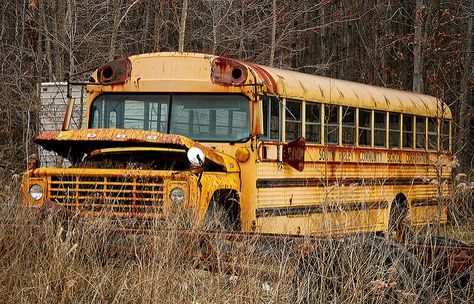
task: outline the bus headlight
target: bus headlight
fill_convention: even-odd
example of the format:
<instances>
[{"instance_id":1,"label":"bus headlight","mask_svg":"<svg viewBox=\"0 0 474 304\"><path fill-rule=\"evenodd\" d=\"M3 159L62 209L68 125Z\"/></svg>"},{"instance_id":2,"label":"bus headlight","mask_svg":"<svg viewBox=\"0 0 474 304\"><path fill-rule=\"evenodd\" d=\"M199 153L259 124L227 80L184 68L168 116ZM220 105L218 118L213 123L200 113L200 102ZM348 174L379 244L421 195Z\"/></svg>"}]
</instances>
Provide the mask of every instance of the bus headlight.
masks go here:
<instances>
[{"instance_id":1,"label":"bus headlight","mask_svg":"<svg viewBox=\"0 0 474 304\"><path fill-rule=\"evenodd\" d=\"M43 196L43 189L40 185L36 184L33 184L29 189L29 194L32 199L36 201L40 200Z\"/></svg>"},{"instance_id":2,"label":"bus headlight","mask_svg":"<svg viewBox=\"0 0 474 304\"><path fill-rule=\"evenodd\" d=\"M170 192L170 200L174 203L178 204L184 201L185 197L185 195L184 191L180 188L173 188Z\"/></svg>"}]
</instances>

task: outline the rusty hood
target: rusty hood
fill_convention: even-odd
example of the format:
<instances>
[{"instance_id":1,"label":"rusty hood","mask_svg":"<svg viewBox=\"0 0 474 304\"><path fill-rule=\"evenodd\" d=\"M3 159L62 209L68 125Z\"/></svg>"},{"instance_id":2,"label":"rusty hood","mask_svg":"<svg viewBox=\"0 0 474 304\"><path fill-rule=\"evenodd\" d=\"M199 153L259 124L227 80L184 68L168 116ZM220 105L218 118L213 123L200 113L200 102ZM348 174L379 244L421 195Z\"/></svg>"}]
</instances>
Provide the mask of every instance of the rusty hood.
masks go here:
<instances>
[{"instance_id":1,"label":"rusty hood","mask_svg":"<svg viewBox=\"0 0 474 304\"><path fill-rule=\"evenodd\" d=\"M223 158L212 149L198 143L184 136L172 134L166 134L152 131L121 129L84 129L78 130L43 132L38 135L33 141L47 150L55 152L64 157L74 161L91 152L98 149L118 147L134 147L138 146L143 147L160 147L181 148L187 150L192 147L198 147L203 151L207 159L225 168L225 163Z\"/></svg>"}]
</instances>

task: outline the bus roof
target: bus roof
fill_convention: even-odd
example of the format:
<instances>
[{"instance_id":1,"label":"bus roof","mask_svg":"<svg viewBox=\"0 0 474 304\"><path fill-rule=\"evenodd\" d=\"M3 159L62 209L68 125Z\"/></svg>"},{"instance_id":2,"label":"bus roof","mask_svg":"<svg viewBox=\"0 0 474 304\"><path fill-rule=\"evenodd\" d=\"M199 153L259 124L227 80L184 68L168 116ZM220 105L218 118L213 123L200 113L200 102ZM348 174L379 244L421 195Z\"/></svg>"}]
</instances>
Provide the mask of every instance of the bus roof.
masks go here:
<instances>
[{"instance_id":1,"label":"bus roof","mask_svg":"<svg viewBox=\"0 0 474 304\"><path fill-rule=\"evenodd\" d=\"M253 80L252 74L257 75L259 81L265 83L264 88L270 94L274 93L282 97L333 104L378 110L404 113L417 115L452 119L450 108L439 99L432 96L405 91L381 87L349 81L303 73L244 62L211 55L195 53L164 52L162 53L153 53L130 56L129 58L132 63L140 64L145 58L150 59L171 58L175 59L174 69L179 70L180 64L179 59L183 59L183 66L186 70L193 69L189 66L190 62L184 59L201 59L206 66L205 70L210 73L209 64L218 58L229 60L242 64L254 73L248 73L248 81ZM147 59L147 65L151 64ZM202 73L201 69L198 74Z\"/></svg>"},{"instance_id":2,"label":"bus roof","mask_svg":"<svg viewBox=\"0 0 474 304\"><path fill-rule=\"evenodd\" d=\"M451 119L451 113L449 107L439 99L432 96L405 91L375 86L366 84L297 72L263 66L259 66L268 75L272 77L274 82L272 89L280 95L291 98L315 101L320 101L327 103L379 110L396 112Z\"/></svg>"}]
</instances>

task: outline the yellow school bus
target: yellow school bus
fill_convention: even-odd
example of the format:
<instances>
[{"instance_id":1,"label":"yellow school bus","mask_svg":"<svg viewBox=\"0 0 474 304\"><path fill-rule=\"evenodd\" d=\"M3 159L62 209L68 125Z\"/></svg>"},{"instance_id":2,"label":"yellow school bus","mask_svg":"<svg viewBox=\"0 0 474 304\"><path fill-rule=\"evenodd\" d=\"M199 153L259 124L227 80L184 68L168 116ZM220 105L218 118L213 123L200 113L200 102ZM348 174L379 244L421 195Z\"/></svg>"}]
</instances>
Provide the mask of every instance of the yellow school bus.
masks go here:
<instances>
[{"instance_id":1,"label":"yellow school bus","mask_svg":"<svg viewBox=\"0 0 474 304\"><path fill-rule=\"evenodd\" d=\"M273 68L212 55L189 53L151 53L116 59L100 66L93 72L87 85L87 129L67 130L72 111L67 111L62 131L40 133L35 139L36 143L70 160L72 166L68 168L42 168L33 161L23 177L22 192L25 205L40 209L57 207L82 216L106 216L143 221L165 217L174 206L183 206L192 211L197 224L202 226L216 210L225 217L225 229L259 233L301 235L338 234L387 231L403 220L413 226L447 222L446 202L451 194L451 113L448 106L435 97Z\"/></svg>"}]
</instances>

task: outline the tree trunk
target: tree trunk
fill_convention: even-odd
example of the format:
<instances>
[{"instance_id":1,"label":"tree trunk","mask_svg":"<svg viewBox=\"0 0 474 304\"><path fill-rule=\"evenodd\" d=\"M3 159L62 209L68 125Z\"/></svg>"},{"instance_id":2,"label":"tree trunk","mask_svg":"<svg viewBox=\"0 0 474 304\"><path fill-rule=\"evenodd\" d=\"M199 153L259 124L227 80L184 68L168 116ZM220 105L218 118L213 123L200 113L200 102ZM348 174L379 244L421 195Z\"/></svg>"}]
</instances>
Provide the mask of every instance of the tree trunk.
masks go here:
<instances>
[{"instance_id":1,"label":"tree trunk","mask_svg":"<svg viewBox=\"0 0 474 304\"><path fill-rule=\"evenodd\" d=\"M276 0L273 0L272 5L272 24L271 43L271 47L270 54L269 65L271 68L274 64L274 60L276 47L276 27L277 23L276 8Z\"/></svg>"},{"instance_id":2,"label":"tree trunk","mask_svg":"<svg viewBox=\"0 0 474 304\"><path fill-rule=\"evenodd\" d=\"M72 75L75 71L74 60L75 62L74 48L74 44L75 40L74 33L77 31L74 29L75 23L74 21L76 17L75 14L76 4L75 0L68 0L67 3L67 26L69 30L69 43L68 47L69 61L69 66L68 71L69 75Z\"/></svg>"},{"instance_id":3,"label":"tree trunk","mask_svg":"<svg viewBox=\"0 0 474 304\"><path fill-rule=\"evenodd\" d=\"M141 43L140 47L141 53L146 53L149 49L149 43L148 45L150 21L151 17L150 18L151 10L151 5L147 2L145 2L143 6L145 17L143 26L142 31Z\"/></svg>"},{"instance_id":4,"label":"tree trunk","mask_svg":"<svg viewBox=\"0 0 474 304\"><path fill-rule=\"evenodd\" d=\"M115 0L114 5L114 10L113 29L110 43L109 58L109 59L113 59L113 58L116 54L116 43L119 27L120 18L121 6L121 0Z\"/></svg>"},{"instance_id":5,"label":"tree trunk","mask_svg":"<svg viewBox=\"0 0 474 304\"><path fill-rule=\"evenodd\" d=\"M48 72L46 79L51 80L53 76L52 56L51 51L51 39L50 35L51 31L50 25L48 21L46 16L46 12L44 0L39 0L38 7L39 5L39 16L40 22L38 27L39 29L39 33L45 32L44 33L45 61L46 61Z\"/></svg>"},{"instance_id":6,"label":"tree trunk","mask_svg":"<svg viewBox=\"0 0 474 304\"><path fill-rule=\"evenodd\" d=\"M161 0L155 4L154 28L154 51L156 52L160 52L162 48L162 28L164 20L164 9L165 9L163 0Z\"/></svg>"},{"instance_id":7,"label":"tree trunk","mask_svg":"<svg viewBox=\"0 0 474 304\"><path fill-rule=\"evenodd\" d=\"M183 0L183 4L181 17L179 31L179 41L178 48L179 52L183 52L184 51L185 37L186 23L188 11L188 0Z\"/></svg>"},{"instance_id":8,"label":"tree trunk","mask_svg":"<svg viewBox=\"0 0 474 304\"><path fill-rule=\"evenodd\" d=\"M467 34L466 41L464 47L464 54L465 58L463 66L463 72L461 80L461 95L459 107L459 127L457 147L460 156L461 168L468 170L471 159L472 153L469 148L469 141L471 138L469 135L472 130L471 129L472 114L468 116L468 108L474 108L471 93L471 89L473 76L472 50L473 22L473 18L469 18L466 32ZM474 11L474 0L470 0L470 11ZM471 117L467 119L466 117Z\"/></svg>"},{"instance_id":9,"label":"tree trunk","mask_svg":"<svg viewBox=\"0 0 474 304\"><path fill-rule=\"evenodd\" d=\"M326 30L325 17L325 13L326 13L324 5L322 6L321 6L320 27L320 61L322 65L322 75L327 75L327 68L328 64L326 61L326 44L325 46L326 40Z\"/></svg>"},{"instance_id":10,"label":"tree trunk","mask_svg":"<svg viewBox=\"0 0 474 304\"><path fill-rule=\"evenodd\" d=\"M422 46L421 48L422 40L422 18L421 18L423 6L423 0L416 0L415 21L414 46L414 51L413 49L414 57L413 84L413 92L424 93L423 78L423 69Z\"/></svg>"}]
</instances>

